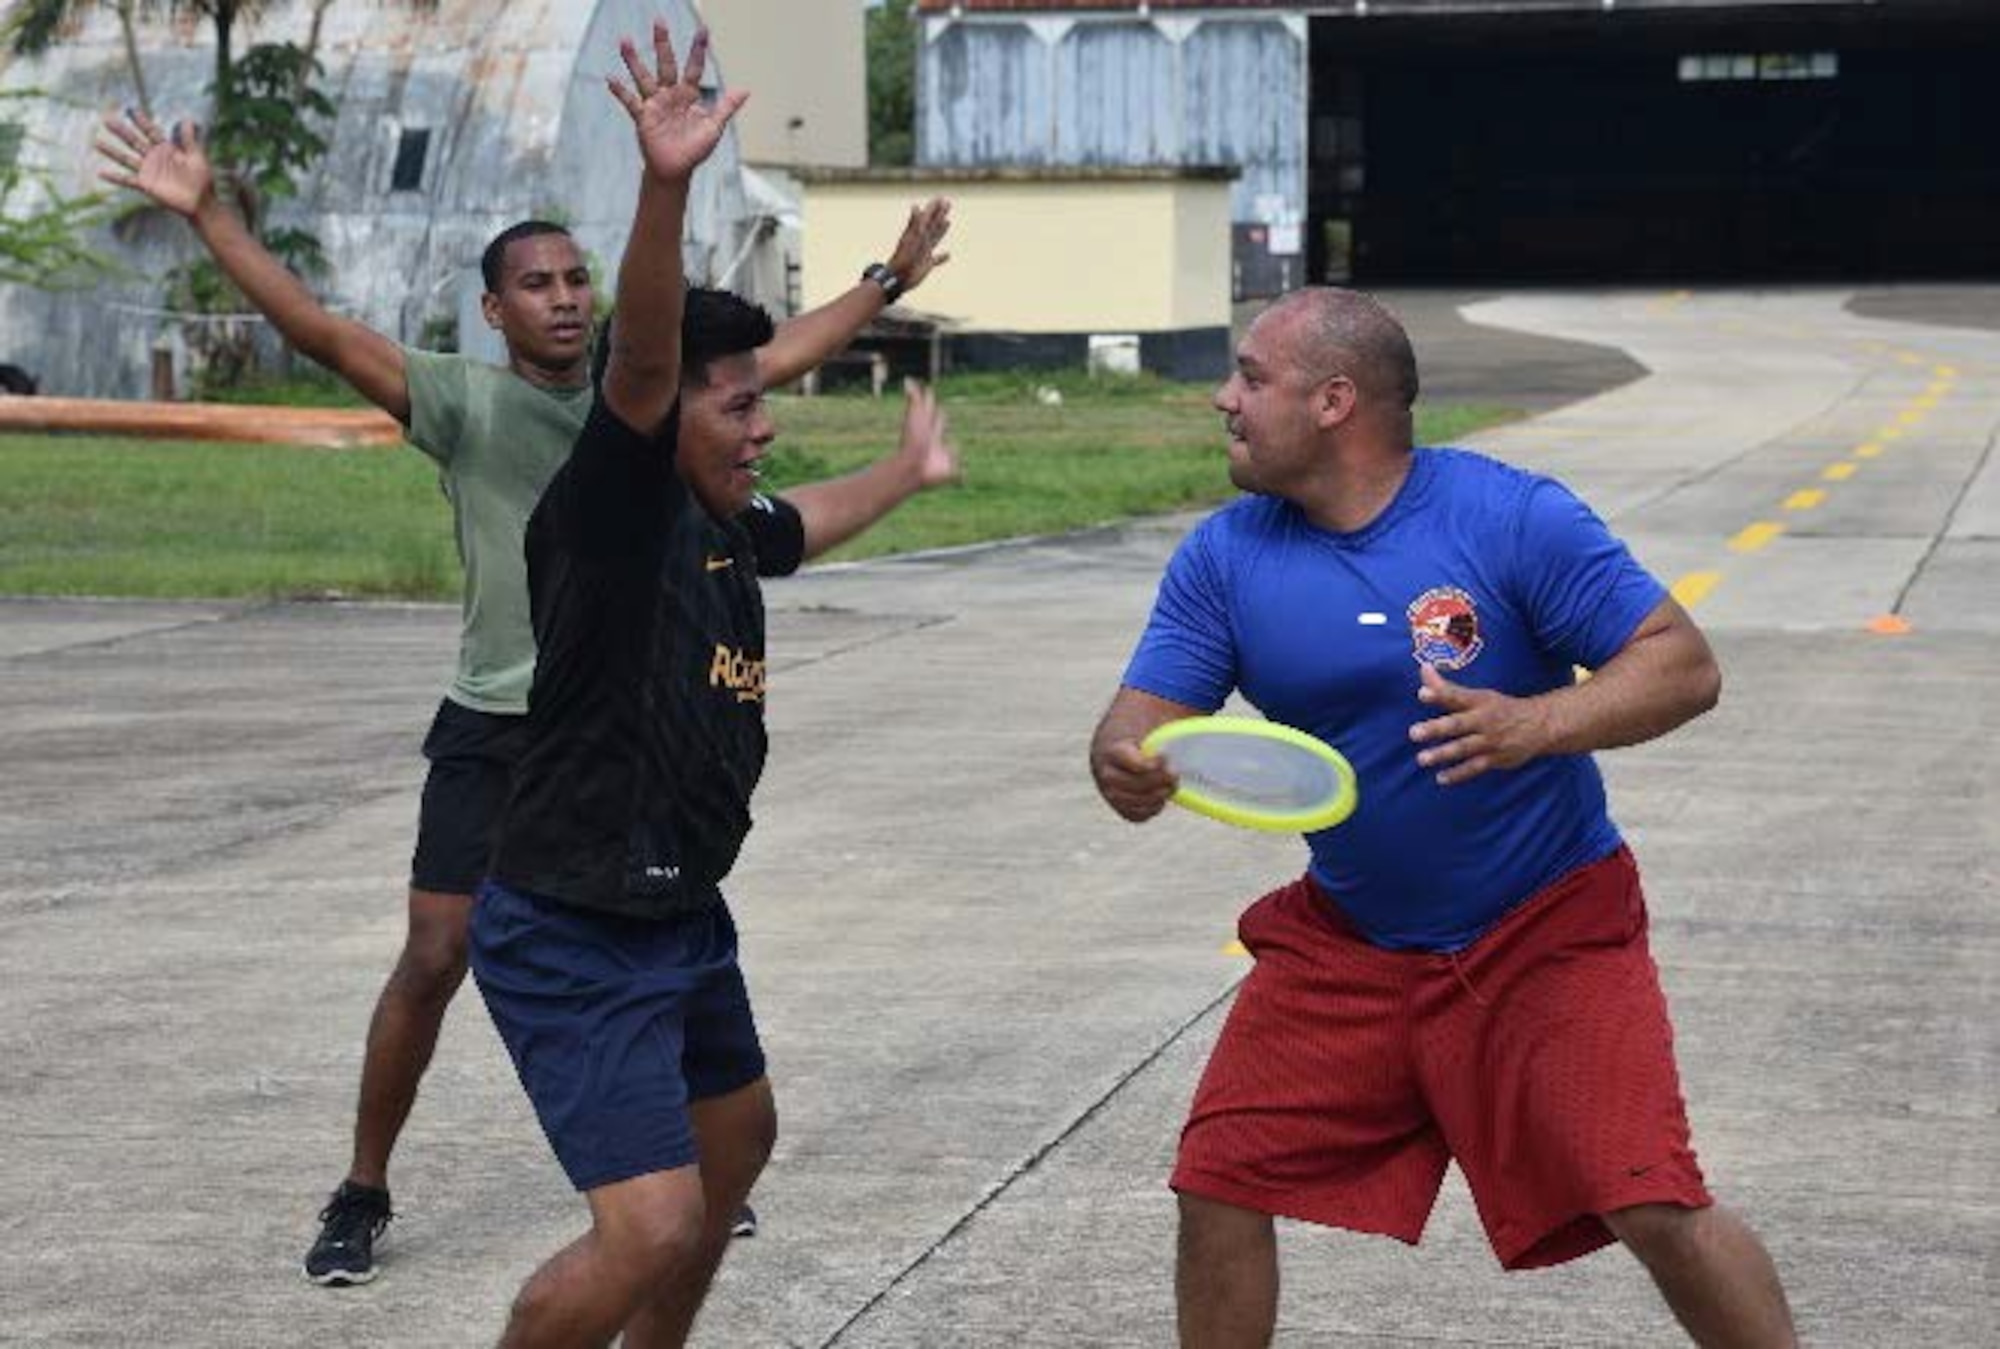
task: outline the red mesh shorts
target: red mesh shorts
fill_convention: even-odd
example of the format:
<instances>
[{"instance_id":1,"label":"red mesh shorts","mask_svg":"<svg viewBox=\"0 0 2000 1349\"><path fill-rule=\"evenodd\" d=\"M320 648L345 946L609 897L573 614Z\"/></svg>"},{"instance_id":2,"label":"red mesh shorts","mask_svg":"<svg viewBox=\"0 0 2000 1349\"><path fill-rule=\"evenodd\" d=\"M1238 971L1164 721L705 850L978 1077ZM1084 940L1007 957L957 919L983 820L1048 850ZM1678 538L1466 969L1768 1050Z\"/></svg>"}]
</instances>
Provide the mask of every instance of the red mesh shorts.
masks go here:
<instances>
[{"instance_id":1,"label":"red mesh shorts","mask_svg":"<svg viewBox=\"0 0 2000 1349\"><path fill-rule=\"evenodd\" d=\"M1238 932L1255 959L1197 1090L1172 1180L1174 1189L1231 1205L1417 1243L1450 1162L1456 1159L1466 1177L1490 1243L1504 1267L1515 1269L1562 1263L1614 1240L1597 1215L1646 1202L1702 1207L1711 1203L1691 1146L1663 995L1648 947L1646 912L1635 862L1624 849L1566 876L1512 912L1471 947L1454 954L1381 950L1363 941L1308 878L1263 896L1243 914Z\"/></svg>"}]
</instances>

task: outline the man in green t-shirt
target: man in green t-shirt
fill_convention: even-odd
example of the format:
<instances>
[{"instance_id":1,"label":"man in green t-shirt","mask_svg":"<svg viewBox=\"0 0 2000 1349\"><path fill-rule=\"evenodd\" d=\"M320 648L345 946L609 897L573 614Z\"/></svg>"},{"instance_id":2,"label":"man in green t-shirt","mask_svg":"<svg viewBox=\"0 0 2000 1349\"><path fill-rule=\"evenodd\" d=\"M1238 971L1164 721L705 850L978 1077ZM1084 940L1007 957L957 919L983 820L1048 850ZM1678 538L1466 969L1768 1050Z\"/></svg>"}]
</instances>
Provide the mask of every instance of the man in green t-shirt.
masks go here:
<instances>
[{"instance_id":1,"label":"man in green t-shirt","mask_svg":"<svg viewBox=\"0 0 2000 1349\"><path fill-rule=\"evenodd\" d=\"M423 743L430 766L423 790L403 949L376 1003L367 1034L349 1173L320 1214L321 1230L304 1263L308 1278L327 1285L365 1283L376 1275L372 1244L391 1216L387 1165L435 1048L443 1017L467 970L468 923L519 744L535 660L523 547L524 526L546 483L567 457L593 405L588 367L594 302L590 272L575 241L560 225L528 220L499 233L482 255L484 317L506 342L506 366L407 348L353 320L331 313L255 237L218 194L197 127L181 122L168 134L149 117L129 111L106 122L104 177L187 219L223 271L287 341L408 427L407 440L435 461L452 508L465 581L458 669ZM950 203L940 198L913 209L892 255L836 300L785 323L755 357L764 388L792 382L843 348L878 313L949 258L936 248L950 227ZM914 493L957 479L959 465L948 448L913 443L852 474L786 491L784 497L802 516L807 560L855 536Z\"/></svg>"}]
</instances>

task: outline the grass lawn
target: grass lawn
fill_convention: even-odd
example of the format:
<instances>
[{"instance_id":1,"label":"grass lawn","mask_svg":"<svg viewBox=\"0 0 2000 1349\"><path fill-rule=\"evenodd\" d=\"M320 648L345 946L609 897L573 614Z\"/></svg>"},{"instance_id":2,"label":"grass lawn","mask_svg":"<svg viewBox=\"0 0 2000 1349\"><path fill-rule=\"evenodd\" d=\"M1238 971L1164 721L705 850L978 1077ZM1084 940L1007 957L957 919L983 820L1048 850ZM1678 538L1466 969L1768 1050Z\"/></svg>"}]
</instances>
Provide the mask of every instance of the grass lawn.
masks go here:
<instances>
[{"instance_id":1,"label":"grass lawn","mask_svg":"<svg viewBox=\"0 0 2000 1349\"><path fill-rule=\"evenodd\" d=\"M428 460L410 448L333 450L92 437L0 436L0 593L145 597L350 596L451 599L460 580L449 511ZM1207 406L1208 387L1143 380L1094 385L1079 374L1035 377L968 376L945 381L942 393L966 475L963 484L919 497L833 557L856 557L1062 530L1222 501L1231 493L1222 457L1219 417ZM772 488L851 470L895 446L902 401L844 396L773 398L780 435L766 480ZM1432 408L1419 419L1420 440L1440 444L1511 415L1496 408ZM1060 389L1063 403L1046 406L1032 396L1038 383Z\"/></svg>"}]
</instances>

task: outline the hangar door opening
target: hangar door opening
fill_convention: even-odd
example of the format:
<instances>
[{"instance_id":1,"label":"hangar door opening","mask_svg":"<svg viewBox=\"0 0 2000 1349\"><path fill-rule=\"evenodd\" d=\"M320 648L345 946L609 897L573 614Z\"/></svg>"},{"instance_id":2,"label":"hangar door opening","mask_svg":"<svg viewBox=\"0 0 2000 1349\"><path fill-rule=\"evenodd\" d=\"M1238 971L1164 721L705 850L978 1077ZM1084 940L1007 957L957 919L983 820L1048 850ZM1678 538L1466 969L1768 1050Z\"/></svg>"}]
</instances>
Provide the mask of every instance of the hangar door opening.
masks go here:
<instances>
[{"instance_id":1,"label":"hangar door opening","mask_svg":"<svg viewBox=\"0 0 2000 1349\"><path fill-rule=\"evenodd\" d=\"M1897 19L1808 6L1814 17L1700 19L1681 14L1509 15L1467 19L1316 19L1313 25L1308 238L1315 276L1361 282L1876 278L1991 275L2000 231L2000 159L1986 143L2000 123L2000 17Z\"/></svg>"}]
</instances>

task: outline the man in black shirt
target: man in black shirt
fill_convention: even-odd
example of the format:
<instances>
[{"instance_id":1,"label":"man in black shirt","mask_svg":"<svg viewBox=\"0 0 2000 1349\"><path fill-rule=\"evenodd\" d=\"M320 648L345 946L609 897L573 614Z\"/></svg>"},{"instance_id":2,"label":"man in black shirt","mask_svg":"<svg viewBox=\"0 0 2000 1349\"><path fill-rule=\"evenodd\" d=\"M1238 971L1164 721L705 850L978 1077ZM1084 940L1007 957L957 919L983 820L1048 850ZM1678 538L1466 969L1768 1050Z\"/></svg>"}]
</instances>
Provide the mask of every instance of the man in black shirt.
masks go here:
<instances>
[{"instance_id":1,"label":"man in black shirt","mask_svg":"<svg viewBox=\"0 0 2000 1349\"><path fill-rule=\"evenodd\" d=\"M764 615L757 577L792 573L804 554L801 514L788 503L755 493L756 461L773 435L755 372L754 350L768 340L773 326L764 311L724 291L688 290L681 330L684 394L657 434L643 434L621 421L606 394L529 520L526 544L538 659L530 712L530 731L492 866L492 878L504 886L600 913L657 921L707 913L721 906L720 880L729 872L750 825L749 800L764 764Z\"/></svg>"},{"instance_id":2,"label":"man in black shirt","mask_svg":"<svg viewBox=\"0 0 2000 1349\"><path fill-rule=\"evenodd\" d=\"M741 95L701 106L699 43L680 77L663 26L654 27L655 70L622 46L633 88L612 84L635 124L645 168L594 411L529 521L526 555L538 655L525 747L472 924L472 970L554 1151L591 1208L592 1229L537 1270L516 1298L503 1346L604 1344L621 1331L631 1349L683 1344L728 1241L729 1227L775 1142L775 1109L737 956L736 933L720 889L750 826L749 801L764 764L764 616L757 576L794 570L806 548L798 511L756 494L758 460L773 437L754 352L772 336L764 311L718 291L684 292L678 244L690 175L712 150ZM915 391L905 418L903 452L949 459L942 418L928 392Z\"/></svg>"}]
</instances>

